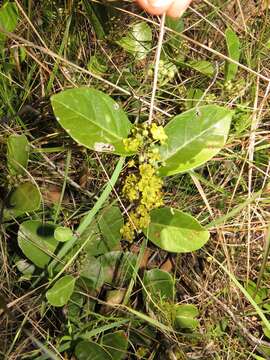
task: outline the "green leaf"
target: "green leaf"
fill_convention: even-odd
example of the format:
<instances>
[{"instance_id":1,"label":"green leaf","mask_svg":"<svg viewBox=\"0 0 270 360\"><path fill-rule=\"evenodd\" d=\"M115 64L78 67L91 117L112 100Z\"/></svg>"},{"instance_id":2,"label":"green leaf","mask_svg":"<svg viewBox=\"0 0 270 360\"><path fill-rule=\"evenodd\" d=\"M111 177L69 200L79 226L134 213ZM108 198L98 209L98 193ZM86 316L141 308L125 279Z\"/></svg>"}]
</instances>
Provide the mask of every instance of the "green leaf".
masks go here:
<instances>
[{"instance_id":1,"label":"green leaf","mask_svg":"<svg viewBox=\"0 0 270 360\"><path fill-rule=\"evenodd\" d=\"M145 271L143 279L144 288L143 291L144 297L145 299L150 298L153 302L158 303L161 301L173 301L174 297L174 282L172 277L169 273L159 269L153 269L148 271Z\"/></svg>"},{"instance_id":2,"label":"green leaf","mask_svg":"<svg viewBox=\"0 0 270 360\"><path fill-rule=\"evenodd\" d=\"M126 155L123 143L123 139L127 137L132 126L125 113L115 101L109 96L97 90L90 88L76 88L63 91L51 97L51 101L54 113L59 123L77 143L95 151L99 151L115 153L121 155Z\"/></svg>"},{"instance_id":3,"label":"green leaf","mask_svg":"<svg viewBox=\"0 0 270 360\"><path fill-rule=\"evenodd\" d=\"M66 315L68 319L74 322L78 321L79 316L80 318L80 313L82 312L84 301L84 297L81 293L77 292L76 291L76 287L75 290L71 296L66 308L68 310L67 311Z\"/></svg>"},{"instance_id":4,"label":"green leaf","mask_svg":"<svg viewBox=\"0 0 270 360\"><path fill-rule=\"evenodd\" d=\"M198 310L196 306L191 304L183 304L179 305L175 305L176 316L175 321L176 326L183 329L189 329L193 330L198 327L199 323L200 322L196 319L195 319L199 314Z\"/></svg>"},{"instance_id":5,"label":"green leaf","mask_svg":"<svg viewBox=\"0 0 270 360\"><path fill-rule=\"evenodd\" d=\"M49 303L53 306L57 307L61 307L65 305L69 300L74 290L76 279L70 275L67 275L63 277L56 281L52 288L47 291L46 293L46 297Z\"/></svg>"},{"instance_id":6,"label":"green leaf","mask_svg":"<svg viewBox=\"0 0 270 360\"><path fill-rule=\"evenodd\" d=\"M8 198L7 208L4 213L4 218L7 220L17 216L19 216L27 212L31 212L39 209L41 202L41 196L38 188L33 184L29 182L25 182L12 191L11 192Z\"/></svg>"},{"instance_id":7,"label":"green leaf","mask_svg":"<svg viewBox=\"0 0 270 360\"><path fill-rule=\"evenodd\" d=\"M197 88L189 88L187 92L186 99L185 104L186 102L186 109L191 109L196 106L198 105L198 103L201 99L204 93L201 89Z\"/></svg>"},{"instance_id":8,"label":"green leaf","mask_svg":"<svg viewBox=\"0 0 270 360\"><path fill-rule=\"evenodd\" d=\"M89 254L95 256L103 254L114 250L118 250L120 243L121 238L120 229L122 228L124 221L120 209L116 205L112 204L106 207L100 211L94 222L93 221L90 225L82 235L79 240L81 244L82 243L89 239L89 240L85 247L85 251Z\"/></svg>"},{"instance_id":9,"label":"green leaf","mask_svg":"<svg viewBox=\"0 0 270 360\"><path fill-rule=\"evenodd\" d=\"M98 289L103 285L105 281L104 276L104 271L102 266L99 260L94 257L87 254L86 259L82 260L80 266L79 264L79 269L80 277L81 277L84 284L91 289Z\"/></svg>"},{"instance_id":10,"label":"green leaf","mask_svg":"<svg viewBox=\"0 0 270 360\"><path fill-rule=\"evenodd\" d=\"M144 59L150 50L152 45L152 32L150 26L144 21L133 25L127 35L119 40L115 42L120 46L126 51L130 53L138 60Z\"/></svg>"},{"instance_id":11,"label":"green leaf","mask_svg":"<svg viewBox=\"0 0 270 360\"><path fill-rule=\"evenodd\" d=\"M55 239L60 242L65 242L71 240L73 236L73 233L71 229L66 227L60 226L55 229L54 234Z\"/></svg>"},{"instance_id":12,"label":"green leaf","mask_svg":"<svg viewBox=\"0 0 270 360\"><path fill-rule=\"evenodd\" d=\"M263 301L268 298L269 294L269 292L268 288L264 287L260 287L258 290L256 284L251 280L250 279L246 285L246 289L249 294L258 305L262 305Z\"/></svg>"},{"instance_id":13,"label":"green leaf","mask_svg":"<svg viewBox=\"0 0 270 360\"><path fill-rule=\"evenodd\" d=\"M41 201L41 198L40 193L38 189L35 185L30 182L25 182L17 187L14 191L12 191L9 197L8 202L8 206L14 210L22 211L24 212L28 212L33 211L39 209Z\"/></svg>"},{"instance_id":14,"label":"green leaf","mask_svg":"<svg viewBox=\"0 0 270 360\"><path fill-rule=\"evenodd\" d=\"M21 134L23 135L10 135L7 141L7 160L9 171L12 175L22 174L23 175L25 174L25 170L27 167L29 155L29 144L27 139L25 135Z\"/></svg>"},{"instance_id":15,"label":"green leaf","mask_svg":"<svg viewBox=\"0 0 270 360\"><path fill-rule=\"evenodd\" d=\"M240 41L238 37L234 31L232 29L228 28L225 32L227 46L228 52L228 56L233 60L239 62L241 52L240 49ZM233 63L229 61L226 62L225 71L225 79L226 81L230 81L234 80L238 70L238 65Z\"/></svg>"},{"instance_id":16,"label":"green leaf","mask_svg":"<svg viewBox=\"0 0 270 360\"><path fill-rule=\"evenodd\" d=\"M113 359L108 352L103 349L100 345L93 342L87 341L82 341L76 346L75 350L75 354L77 358L77 360L111 360Z\"/></svg>"},{"instance_id":17,"label":"green leaf","mask_svg":"<svg viewBox=\"0 0 270 360\"><path fill-rule=\"evenodd\" d=\"M55 227L53 224L43 224L42 222L35 220L29 220L22 223L19 228L18 235L18 244L25 256L34 263L38 268L44 268L50 262L51 256L54 252L58 244L54 237L54 233Z\"/></svg>"},{"instance_id":18,"label":"green leaf","mask_svg":"<svg viewBox=\"0 0 270 360\"><path fill-rule=\"evenodd\" d=\"M114 205L109 205L101 211L101 215L99 219L98 218L98 223L101 231L104 237L107 241L107 251L112 249L116 247L121 239L121 235L120 231L124 223L123 217L121 212L118 206Z\"/></svg>"},{"instance_id":19,"label":"green leaf","mask_svg":"<svg viewBox=\"0 0 270 360\"><path fill-rule=\"evenodd\" d=\"M162 208L156 209L151 212L151 221L148 229L144 229L144 234L157 246L169 252L184 253L191 252L199 249L209 240L209 232L201 226L197 220L190 215L169 207Z\"/></svg>"},{"instance_id":20,"label":"green leaf","mask_svg":"<svg viewBox=\"0 0 270 360\"><path fill-rule=\"evenodd\" d=\"M9 32L13 32L15 29L17 25L18 19L18 10L16 4L13 2L6 2L0 9L0 27L4 29L5 31ZM6 39L6 35L0 32L0 50L2 46L3 47L5 39Z\"/></svg>"},{"instance_id":21,"label":"green leaf","mask_svg":"<svg viewBox=\"0 0 270 360\"><path fill-rule=\"evenodd\" d=\"M104 75L108 69L108 67L104 60L95 55L92 55L87 65L88 70L94 74L99 75Z\"/></svg>"},{"instance_id":22,"label":"green leaf","mask_svg":"<svg viewBox=\"0 0 270 360\"><path fill-rule=\"evenodd\" d=\"M166 21L165 23L168 28L173 30L174 31L179 33L183 32L184 28L184 23L182 19L175 19L168 16L166 16ZM173 33L169 33L169 39L167 43L173 47L174 48L178 49L182 40L180 36Z\"/></svg>"},{"instance_id":23,"label":"green leaf","mask_svg":"<svg viewBox=\"0 0 270 360\"><path fill-rule=\"evenodd\" d=\"M214 105L208 105L192 109L174 117L165 127L165 131L168 137L166 144L160 147L161 160L166 164L158 170L160 176L167 176L188 171L197 167L203 164L217 154L225 144L229 131L233 112L225 108Z\"/></svg>"},{"instance_id":24,"label":"green leaf","mask_svg":"<svg viewBox=\"0 0 270 360\"><path fill-rule=\"evenodd\" d=\"M126 353L128 346L128 340L127 336L124 331L115 331L117 332L107 334L102 337L101 343L103 347L111 356L112 360L119 360L123 359L126 355Z\"/></svg>"},{"instance_id":25,"label":"green leaf","mask_svg":"<svg viewBox=\"0 0 270 360\"><path fill-rule=\"evenodd\" d=\"M262 328L265 336L269 339L270 339L270 330L264 326L263 325L262 323Z\"/></svg>"},{"instance_id":26,"label":"green leaf","mask_svg":"<svg viewBox=\"0 0 270 360\"><path fill-rule=\"evenodd\" d=\"M122 285L126 282L132 277L136 263L137 256L130 252L113 251L99 257L98 259L100 262L103 269L105 282L116 286L120 284Z\"/></svg>"},{"instance_id":27,"label":"green leaf","mask_svg":"<svg viewBox=\"0 0 270 360\"><path fill-rule=\"evenodd\" d=\"M101 5L103 4L97 4L90 2L87 0L83 0L82 2L85 8L87 17L88 17L90 22L93 27L95 32L95 35L99 41L105 38L106 34L105 28L105 24L107 16L107 12L108 10L102 6Z\"/></svg>"},{"instance_id":28,"label":"green leaf","mask_svg":"<svg viewBox=\"0 0 270 360\"><path fill-rule=\"evenodd\" d=\"M264 357L262 357L258 355L251 353L249 354L251 355L253 359L258 360L268 360Z\"/></svg>"},{"instance_id":29,"label":"green leaf","mask_svg":"<svg viewBox=\"0 0 270 360\"><path fill-rule=\"evenodd\" d=\"M185 65L207 76L213 76L215 71L214 67L213 66L210 62L204 60L196 61L198 60L194 60L186 62L185 61Z\"/></svg>"},{"instance_id":30,"label":"green leaf","mask_svg":"<svg viewBox=\"0 0 270 360\"><path fill-rule=\"evenodd\" d=\"M183 19L179 18L173 18L169 16L166 16L165 23L168 28L174 30L174 31L179 33L183 32L184 28L184 23Z\"/></svg>"}]
</instances>

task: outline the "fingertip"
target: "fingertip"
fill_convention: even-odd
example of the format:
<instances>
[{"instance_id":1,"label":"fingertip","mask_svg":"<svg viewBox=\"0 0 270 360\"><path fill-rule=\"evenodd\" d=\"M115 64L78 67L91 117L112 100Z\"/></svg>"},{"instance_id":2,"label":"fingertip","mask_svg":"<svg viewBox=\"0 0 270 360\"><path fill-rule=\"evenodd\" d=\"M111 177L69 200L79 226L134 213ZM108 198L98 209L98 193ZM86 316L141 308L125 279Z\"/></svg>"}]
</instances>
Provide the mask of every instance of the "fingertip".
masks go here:
<instances>
[{"instance_id":1,"label":"fingertip","mask_svg":"<svg viewBox=\"0 0 270 360\"><path fill-rule=\"evenodd\" d=\"M181 17L191 3L191 0L177 0L173 2L173 3L167 11L167 15L173 18L177 18Z\"/></svg>"},{"instance_id":2,"label":"fingertip","mask_svg":"<svg viewBox=\"0 0 270 360\"><path fill-rule=\"evenodd\" d=\"M174 0L136 0L139 5L146 11L152 14L153 15L160 15L166 12L171 7Z\"/></svg>"}]
</instances>

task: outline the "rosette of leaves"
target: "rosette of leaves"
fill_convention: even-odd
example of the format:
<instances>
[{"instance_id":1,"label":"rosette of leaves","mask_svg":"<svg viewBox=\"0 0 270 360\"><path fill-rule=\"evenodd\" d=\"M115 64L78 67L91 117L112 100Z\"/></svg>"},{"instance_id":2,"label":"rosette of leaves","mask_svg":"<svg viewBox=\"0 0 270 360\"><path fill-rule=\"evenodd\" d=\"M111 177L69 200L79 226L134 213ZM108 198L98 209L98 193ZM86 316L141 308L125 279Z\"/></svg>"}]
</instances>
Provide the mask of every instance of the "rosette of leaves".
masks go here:
<instances>
[{"instance_id":1,"label":"rosette of leaves","mask_svg":"<svg viewBox=\"0 0 270 360\"><path fill-rule=\"evenodd\" d=\"M52 97L51 101L56 118L60 124L75 141L93 150L127 156L133 156L139 146L131 149L126 146L133 127L123 109L109 96L99 91L89 88L67 89ZM225 145L229 132L232 115L232 111L216 105L205 105L192 108L172 118L163 129L166 136L166 142L157 144L159 163L156 173L160 178L187 172L201 166L216 155ZM173 252L188 252L197 250L209 240L209 233L195 218L176 209L165 207L161 206L150 211L150 224L144 229L144 233L154 243L161 248Z\"/></svg>"}]
</instances>

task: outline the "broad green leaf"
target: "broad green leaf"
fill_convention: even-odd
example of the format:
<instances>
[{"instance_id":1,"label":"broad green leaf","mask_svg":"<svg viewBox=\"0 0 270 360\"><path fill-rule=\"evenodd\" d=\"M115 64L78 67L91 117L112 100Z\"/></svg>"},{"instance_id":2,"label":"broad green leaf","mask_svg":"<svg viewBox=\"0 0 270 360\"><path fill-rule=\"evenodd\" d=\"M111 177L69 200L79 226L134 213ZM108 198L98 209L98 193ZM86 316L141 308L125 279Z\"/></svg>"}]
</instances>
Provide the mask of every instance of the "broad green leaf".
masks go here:
<instances>
[{"instance_id":1,"label":"broad green leaf","mask_svg":"<svg viewBox=\"0 0 270 360\"><path fill-rule=\"evenodd\" d=\"M4 212L4 218L7 220L17 216L19 216L27 212L31 212L39 209L41 202L41 196L38 188L33 184L29 182L25 182L12 191L11 192L8 198L7 208Z\"/></svg>"},{"instance_id":2,"label":"broad green leaf","mask_svg":"<svg viewBox=\"0 0 270 360\"><path fill-rule=\"evenodd\" d=\"M50 262L51 256L54 252L58 244L54 237L54 233L55 227L53 224L43 224L42 222L35 220L29 220L22 223L19 228L18 235L18 244L25 256L34 263L38 268L44 268Z\"/></svg>"},{"instance_id":3,"label":"broad green leaf","mask_svg":"<svg viewBox=\"0 0 270 360\"><path fill-rule=\"evenodd\" d=\"M198 310L196 306L191 304L182 304L178 305L175 305L176 316L175 321L176 326L183 329L190 329L192 330L199 326L199 322L196 318L199 314Z\"/></svg>"},{"instance_id":4,"label":"broad green leaf","mask_svg":"<svg viewBox=\"0 0 270 360\"><path fill-rule=\"evenodd\" d=\"M155 303L159 303L162 301L173 301L174 297L174 282L172 277L169 273L159 269L153 269L148 271L145 271L144 275L143 280L144 287L143 292L145 299L151 299Z\"/></svg>"},{"instance_id":5,"label":"broad green leaf","mask_svg":"<svg viewBox=\"0 0 270 360\"><path fill-rule=\"evenodd\" d=\"M106 304L109 305L117 305L122 303L126 294L126 289L117 289L115 290L107 290L106 293ZM109 309L109 306L108 307Z\"/></svg>"},{"instance_id":6,"label":"broad green leaf","mask_svg":"<svg viewBox=\"0 0 270 360\"><path fill-rule=\"evenodd\" d=\"M102 239L100 250L103 253L110 251L115 250L120 243L121 235L120 231L124 223L121 211L116 205L109 205L101 211L101 213L97 221L101 232L103 236L103 241ZM102 249L103 246L103 251Z\"/></svg>"},{"instance_id":7,"label":"broad green leaf","mask_svg":"<svg viewBox=\"0 0 270 360\"><path fill-rule=\"evenodd\" d=\"M215 71L213 66L210 62L203 60L198 60L200 61L194 60L186 62L185 61L185 65L207 76L213 76Z\"/></svg>"},{"instance_id":8,"label":"broad green leaf","mask_svg":"<svg viewBox=\"0 0 270 360\"><path fill-rule=\"evenodd\" d=\"M84 297L81 293L77 292L76 291L76 287L75 290L71 296L67 305L67 318L70 320L77 321L82 311L84 301Z\"/></svg>"},{"instance_id":9,"label":"broad green leaf","mask_svg":"<svg viewBox=\"0 0 270 360\"><path fill-rule=\"evenodd\" d=\"M123 139L127 137L132 126L125 113L115 101L109 96L100 91L90 88L76 88L63 91L51 97L51 101L54 113L59 123L77 143L95 151L100 151L114 153L121 155L126 155L123 143Z\"/></svg>"},{"instance_id":10,"label":"broad green leaf","mask_svg":"<svg viewBox=\"0 0 270 360\"><path fill-rule=\"evenodd\" d=\"M157 246L169 252L184 253L191 252L200 249L209 240L209 232L201 226L197 220L190 215L176 209L166 207L162 208L156 209L151 212L151 221L148 229L144 230L145 235Z\"/></svg>"},{"instance_id":11,"label":"broad green leaf","mask_svg":"<svg viewBox=\"0 0 270 360\"><path fill-rule=\"evenodd\" d=\"M75 353L77 360L111 360L113 359L111 355L98 344L93 342L87 341L81 341L76 347L75 349Z\"/></svg>"},{"instance_id":12,"label":"broad green leaf","mask_svg":"<svg viewBox=\"0 0 270 360\"><path fill-rule=\"evenodd\" d=\"M101 210L96 218L84 232L79 240L81 244L82 243L89 239L85 247L85 251L89 254L95 256L103 254L114 250L118 250L120 243L121 237L120 230L123 225L123 218L120 209L116 205L112 204Z\"/></svg>"},{"instance_id":13,"label":"broad green leaf","mask_svg":"<svg viewBox=\"0 0 270 360\"><path fill-rule=\"evenodd\" d=\"M183 19L179 18L174 18L167 16L166 15L165 24L169 29L174 30L174 31L179 33L183 32L184 28L184 23Z\"/></svg>"},{"instance_id":14,"label":"broad green leaf","mask_svg":"<svg viewBox=\"0 0 270 360\"><path fill-rule=\"evenodd\" d=\"M33 211L39 209L41 201L41 198L40 193L38 189L35 185L30 182L25 182L12 191L9 197L8 202L8 207L12 209L12 210L16 210L20 211L27 212Z\"/></svg>"},{"instance_id":15,"label":"broad green leaf","mask_svg":"<svg viewBox=\"0 0 270 360\"><path fill-rule=\"evenodd\" d=\"M238 37L234 31L232 29L228 28L225 32L227 46L228 52L228 56L233 60L239 62L241 52L240 47L240 41ZM238 65L233 63L229 61L226 62L225 71L225 79L226 81L230 81L234 80L238 70Z\"/></svg>"},{"instance_id":16,"label":"broad green leaf","mask_svg":"<svg viewBox=\"0 0 270 360\"><path fill-rule=\"evenodd\" d=\"M214 105L207 105L192 109L174 117L165 127L165 131L168 137L166 144L160 147L161 158L165 165L158 170L160 176L167 176L188 171L197 167L203 164L217 154L225 144L229 131L233 112L225 108Z\"/></svg>"},{"instance_id":17,"label":"broad green leaf","mask_svg":"<svg viewBox=\"0 0 270 360\"><path fill-rule=\"evenodd\" d=\"M66 265L68 263L73 260L70 260L76 258L76 255L79 250L80 247L76 242L67 253L60 261L58 260L52 273L51 264L49 266L49 270L51 274L56 274L62 270ZM58 251L61 251L66 244L61 245L61 249Z\"/></svg>"},{"instance_id":18,"label":"broad green leaf","mask_svg":"<svg viewBox=\"0 0 270 360\"><path fill-rule=\"evenodd\" d=\"M60 226L55 229L54 234L55 239L60 242L65 242L71 240L73 236L73 233L71 229L66 227Z\"/></svg>"},{"instance_id":19,"label":"broad green leaf","mask_svg":"<svg viewBox=\"0 0 270 360\"><path fill-rule=\"evenodd\" d=\"M123 332L125 331L115 331L117 332L107 334L102 337L101 343L103 348L111 355L112 359L113 360L120 360L124 358L125 358L127 349L128 347L128 340L127 335Z\"/></svg>"},{"instance_id":20,"label":"broad green leaf","mask_svg":"<svg viewBox=\"0 0 270 360\"><path fill-rule=\"evenodd\" d=\"M29 144L27 139L25 135L21 134L23 135L10 135L7 141L7 161L9 170L12 175L15 175L20 174L25 175L25 170L27 167L29 155Z\"/></svg>"},{"instance_id":21,"label":"broad green leaf","mask_svg":"<svg viewBox=\"0 0 270 360\"><path fill-rule=\"evenodd\" d=\"M81 260L81 264L80 265L78 264L80 276L81 277L84 284L91 289L98 289L102 286L105 281L103 268L99 260L94 257L87 254L85 259Z\"/></svg>"},{"instance_id":22,"label":"broad green leaf","mask_svg":"<svg viewBox=\"0 0 270 360\"><path fill-rule=\"evenodd\" d=\"M53 306L57 307L61 307L65 305L69 300L74 290L76 279L70 275L66 275L56 281L52 288L49 289L46 293L46 297L49 303Z\"/></svg>"},{"instance_id":23,"label":"broad green leaf","mask_svg":"<svg viewBox=\"0 0 270 360\"><path fill-rule=\"evenodd\" d=\"M121 38L120 40L116 41L118 45L122 47L126 51L130 53L138 60L144 59L150 50L152 45L152 32L150 26L144 21L136 24L131 27L127 35L127 36Z\"/></svg>"},{"instance_id":24,"label":"broad green leaf","mask_svg":"<svg viewBox=\"0 0 270 360\"><path fill-rule=\"evenodd\" d=\"M184 29L184 23L182 19L175 19L168 16L166 16L166 23L165 23L168 28L173 30L176 32L181 33ZM182 40L180 36L170 32L169 35L169 39L167 42L167 44L171 45L173 48L178 49Z\"/></svg>"},{"instance_id":25,"label":"broad green leaf","mask_svg":"<svg viewBox=\"0 0 270 360\"><path fill-rule=\"evenodd\" d=\"M4 29L5 31L9 32L13 32L15 29L17 25L18 19L18 10L16 5L15 2L6 2L0 9L0 27ZM7 36L0 32L0 50L6 38L6 37Z\"/></svg>"},{"instance_id":26,"label":"broad green leaf","mask_svg":"<svg viewBox=\"0 0 270 360\"><path fill-rule=\"evenodd\" d=\"M105 254L99 257L98 259L100 262L103 269L104 275L104 279L106 283L114 284L116 286L122 284L126 282L132 277L133 273L136 263L136 257L133 253L127 252L118 251L114 251Z\"/></svg>"}]
</instances>

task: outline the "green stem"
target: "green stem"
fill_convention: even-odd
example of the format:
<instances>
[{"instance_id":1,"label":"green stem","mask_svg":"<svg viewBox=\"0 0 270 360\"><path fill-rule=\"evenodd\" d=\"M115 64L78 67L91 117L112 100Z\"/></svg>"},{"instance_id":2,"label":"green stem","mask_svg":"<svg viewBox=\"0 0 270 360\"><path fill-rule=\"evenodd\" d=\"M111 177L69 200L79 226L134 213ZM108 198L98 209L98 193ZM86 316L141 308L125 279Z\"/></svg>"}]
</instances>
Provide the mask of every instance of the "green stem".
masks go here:
<instances>
[{"instance_id":1,"label":"green stem","mask_svg":"<svg viewBox=\"0 0 270 360\"><path fill-rule=\"evenodd\" d=\"M80 224L76 232L76 236L73 236L71 240L65 243L58 253L56 258L52 260L48 267L48 271L51 276L54 268L58 263L68 252L74 245L77 240L88 227L91 223L96 215L103 205L108 198L121 172L122 168L124 164L125 158L120 158L113 173L111 178L100 196L94 206L83 219Z\"/></svg>"},{"instance_id":2,"label":"green stem","mask_svg":"<svg viewBox=\"0 0 270 360\"><path fill-rule=\"evenodd\" d=\"M71 150L69 149L67 153L66 165L65 169L64 180L61 193L60 198L58 202L57 207L54 218L54 224L56 224L60 211L62 203L63 200L66 187L68 174L69 169L71 160Z\"/></svg>"}]
</instances>

